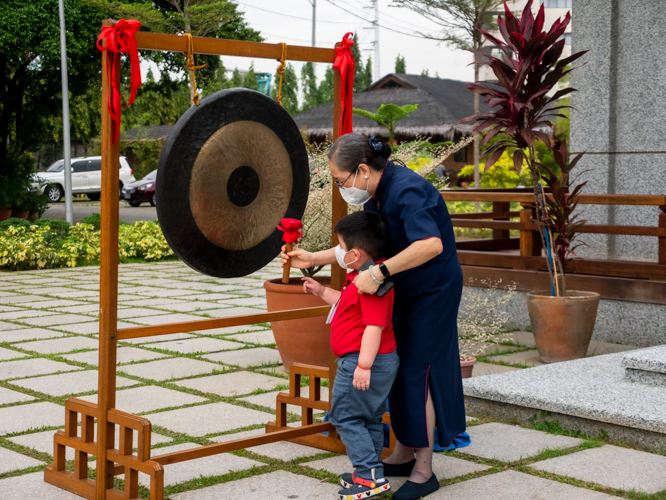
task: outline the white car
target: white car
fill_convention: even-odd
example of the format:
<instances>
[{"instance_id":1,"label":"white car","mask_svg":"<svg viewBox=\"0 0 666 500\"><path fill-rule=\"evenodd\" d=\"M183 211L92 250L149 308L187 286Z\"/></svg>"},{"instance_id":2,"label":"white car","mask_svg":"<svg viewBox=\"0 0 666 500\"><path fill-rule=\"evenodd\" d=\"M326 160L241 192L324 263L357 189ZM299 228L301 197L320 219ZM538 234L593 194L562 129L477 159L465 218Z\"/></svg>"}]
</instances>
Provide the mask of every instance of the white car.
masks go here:
<instances>
[{"instance_id":1,"label":"white car","mask_svg":"<svg viewBox=\"0 0 666 500\"><path fill-rule=\"evenodd\" d=\"M94 201L100 200L101 194L101 156L71 158L72 180L72 194L84 194ZM34 189L38 189L46 194L52 204L61 201L65 193L64 160L58 160L45 171L34 174L31 184ZM130 167L125 157L120 157L120 177L119 196L122 191L123 185L135 182L133 171Z\"/></svg>"}]
</instances>

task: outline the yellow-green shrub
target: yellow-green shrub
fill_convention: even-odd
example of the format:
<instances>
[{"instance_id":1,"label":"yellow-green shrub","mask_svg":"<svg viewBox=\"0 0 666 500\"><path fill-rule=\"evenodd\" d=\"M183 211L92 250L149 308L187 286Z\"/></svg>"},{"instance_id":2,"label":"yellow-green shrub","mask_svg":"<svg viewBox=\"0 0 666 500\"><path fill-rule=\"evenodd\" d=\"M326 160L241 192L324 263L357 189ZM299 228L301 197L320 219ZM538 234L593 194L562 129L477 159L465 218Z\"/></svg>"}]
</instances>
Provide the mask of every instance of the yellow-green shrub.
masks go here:
<instances>
[{"instance_id":1,"label":"yellow-green shrub","mask_svg":"<svg viewBox=\"0 0 666 500\"><path fill-rule=\"evenodd\" d=\"M128 258L140 258L147 261L155 261L174 256L173 252L166 241L164 236L157 222L137 222L131 225L124 225L119 227L119 256L120 260Z\"/></svg>"},{"instance_id":2,"label":"yellow-green shrub","mask_svg":"<svg viewBox=\"0 0 666 500\"><path fill-rule=\"evenodd\" d=\"M532 183L530 174L525 161L519 175L515 170L512 158L505 152L497 162L485 173L485 162L480 162L481 181L480 188L514 188L520 185L526 187L531 187ZM467 165L458 173L459 177L473 177L474 173L474 165ZM474 184L470 183L471 187Z\"/></svg>"}]
</instances>

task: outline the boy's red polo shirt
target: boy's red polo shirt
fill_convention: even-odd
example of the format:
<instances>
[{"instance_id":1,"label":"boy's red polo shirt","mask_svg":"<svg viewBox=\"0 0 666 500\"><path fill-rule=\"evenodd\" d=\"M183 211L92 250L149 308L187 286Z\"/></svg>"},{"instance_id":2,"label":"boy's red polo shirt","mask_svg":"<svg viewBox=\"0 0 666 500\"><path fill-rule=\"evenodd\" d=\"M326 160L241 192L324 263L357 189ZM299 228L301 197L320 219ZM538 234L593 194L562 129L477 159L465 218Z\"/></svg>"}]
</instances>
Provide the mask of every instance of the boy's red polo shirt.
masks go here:
<instances>
[{"instance_id":1,"label":"boy's red polo shirt","mask_svg":"<svg viewBox=\"0 0 666 500\"><path fill-rule=\"evenodd\" d=\"M392 289L381 298L374 294L359 294L353 281L358 272L354 271L347 274L347 279L342 289L342 293L331 324L331 345L333 353L338 357L351 352L359 352L361 348L362 337L366 326L371 325L384 327L379 348L378 354L386 354L396 350L396 345L392 322L392 318L394 299L394 290Z\"/></svg>"}]
</instances>

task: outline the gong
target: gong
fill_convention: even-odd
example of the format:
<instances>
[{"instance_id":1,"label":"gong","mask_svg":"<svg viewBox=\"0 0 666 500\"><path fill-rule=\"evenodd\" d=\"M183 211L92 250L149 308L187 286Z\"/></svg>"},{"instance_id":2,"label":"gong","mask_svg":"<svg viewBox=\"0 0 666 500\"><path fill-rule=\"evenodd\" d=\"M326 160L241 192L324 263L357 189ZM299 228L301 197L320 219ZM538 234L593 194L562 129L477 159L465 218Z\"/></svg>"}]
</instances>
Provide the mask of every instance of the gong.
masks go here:
<instances>
[{"instance_id":1,"label":"gong","mask_svg":"<svg viewBox=\"0 0 666 500\"><path fill-rule=\"evenodd\" d=\"M307 202L309 186L309 169L307 153L300 132L290 115L276 102L259 92L246 89L230 89L217 92L202 100L199 106L191 107L178 121L169 134L160 156L156 186L157 212L159 223L170 247L181 260L197 271L216 277L236 277L248 275L262 268L279 254L282 244L282 233L276 227L283 218L301 219Z\"/></svg>"}]
</instances>

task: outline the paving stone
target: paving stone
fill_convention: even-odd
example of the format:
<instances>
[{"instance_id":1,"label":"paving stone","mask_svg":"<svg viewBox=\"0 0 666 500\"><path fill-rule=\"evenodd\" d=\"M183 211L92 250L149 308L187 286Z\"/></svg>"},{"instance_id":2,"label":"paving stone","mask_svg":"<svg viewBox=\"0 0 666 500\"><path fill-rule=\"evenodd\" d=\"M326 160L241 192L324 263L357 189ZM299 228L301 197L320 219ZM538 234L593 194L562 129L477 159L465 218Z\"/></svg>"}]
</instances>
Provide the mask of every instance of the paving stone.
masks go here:
<instances>
[{"instance_id":1,"label":"paving stone","mask_svg":"<svg viewBox=\"0 0 666 500\"><path fill-rule=\"evenodd\" d=\"M99 292L80 290L82 291L75 291L52 294L53 295L62 298L66 298L70 299L74 298L86 301L99 302Z\"/></svg>"},{"instance_id":2,"label":"paving stone","mask_svg":"<svg viewBox=\"0 0 666 500\"><path fill-rule=\"evenodd\" d=\"M223 301L228 299L232 299L239 298L238 295L217 293L212 293L200 294L200 291L196 291L194 295L190 295L186 298L189 300L200 301ZM193 291L187 291L190 292L195 292Z\"/></svg>"},{"instance_id":3,"label":"paving stone","mask_svg":"<svg viewBox=\"0 0 666 500\"><path fill-rule=\"evenodd\" d=\"M281 441L247 448L249 451L272 458L287 461L305 457L310 457L322 453L326 453L326 451L311 447L285 441ZM218 442L225 442L257 435L265 434L265 429L255 429L255 430L232 434L228 434L221 436L210 438L211 441Z\"/></svg>"},{"instance_id":4,"label":"paving stone","mask_svg":"<svg viewBox=\"0 0 666 500\"><path fill-rule=\"evenodd\" d=\"M194 301L188 303L182 304L168 304L157 306L153 306L157 309L168 311L174 311L187 313L190 312L196 312L205 311L213 309L220 308L220 304L216 302Z\"/></svg>"},{"instance_id":5,"label":"paving stone","mask_svg":"<svg viewBox=\"0 0 666 500\"><path fill-rule=\"evenodd\" d=\"M199 477L216 476L238 471L246 470L256 466L257 467L265 466L265 464L243 457L239 457L229 453L224 453L190 461L177 463L164 466L164 485L169 486L185 482ZM180 444L157 449L152 454L155 456L199 447L199 445L192 443L182 443ZM148 488L149 485L149 476L140 473L139 478L139 482Z\"/></svg>"},{"instance_id":6,"label":"paving stone","mask_svg":"<svg viewBox=\"0 0 666 500\"><path fill-rule=\"evenodd\" d=\"M35 400L36 398L16 391L0 387L0 405L10 404L13 403L27 401Z\"/></svg>"},{"instance_id":7,"label":"paving stone","mask_svg":"<svg viewBox=\"0 0 666 500\"><path fill-rule=\"evenodd\" d=\"M97 334L99 331L99 321L93 321L91 322L82 323L63 325L57 325L52 327L54 328L71 333L82 334L84 335L89 334ZM119 321L118 320L117 325L118 328L123 328L134 327L138 325L130 323ZM89 316L87 319L90 320Z\"/></svg>"},{"instance_id":8,"label":"paving stone","mask_svg":"<svg viewBox=\"0 0 666 500\"><path fill-rule=\"evenodd\" d=\"M18 293L14 292L12 292L0 291L0 299L4 298L5 297L14 297L19 295ZM1 277L0 280L1 281L2 281Z\"/></svg>"},{"instance_id":9,"label":"paving stone","mask_svg":"<svg viewBox=\"0 0 666 500\"><path fill-rule=\"evenodd\" d=\"M275 412L277 403L276 396L281 392L287 392L285 391L276 391L242 398L244 401L261 406L271 408ZM302 408L301 406L287 405L287 411L300 416ZM328 401L328 387L321 387L321 397L323 401ZM309 387L301 387L301 397L309 397ZM325 413L324 411L318 410L314 410L314 414Z\"/></svg>"},{"instance_id":10,"label":"paving stone","mask_svg":"<svg viewBox=\"0 0 666 500\"><path fill-rule=\"evenodd\" d=\"M463 354L468 354L476 357L490 355L494 353L500 353L503 351L511 350L515 350L517 348L513 346L506 346L501 344L482 342L478 342L473 344L465 345L465 347L460 343L460 352Z\"/></svg>"},{"instance_id":11,"label":"paving stone","mask_svg":"<svg viewBox=\"0 0 666 500\"><path fill-rule=\"evenodd\" d=\"M225 335L246 332L265 330L267 326L247 325L241 325L239 326L229 327L213 329L203 330L198 330L194 332L201 335Z\"/></svg>"},{"instance_id":12,"label":"paving stone","mask_svg":"<svg viewBox=\"0 0 666 500\"><path fill-rule=\"evenodd\" d=\"M10 433L17 433L48 426L63 426L65 419L65 410L63 406L48 402L38 402L36 403L0 408L0 435L3 436Z\"/></svg>"},{"instance_id":13,"label":"paving stone","mask_svg":"<svg viewBox=\"0 0 666 500\"><path fill-rule=\"evenodd\" d=\"M140 299L131 301L131 304L126 304L133 306L142 306L151 307L168 304L186 303L186 302L177 298L142 298Z\"/></svg>"},{"instance_id":14,"label":"paving stone","mask_svg":"<svg viewBox=\"0 0 666 500\"><path fill-rule=\"evenodd\" d=\"M281 376L285 377L289 377L289 372L285 369L283 365L278 365L280 366L268 367L256 370L258 372L277 377Z\"/></svg>"},{"instance_id":15,"label":"paving stone","mask_svg":"<svg viewBox=\"0 0 666 500\"><path fill-rule=\"evenodd\" d=\"M62 337L66 334L59 332L38 328L26 328L18 327L22 329L17 329L6 331L0 331L0 342L6 342L10 343L17 342L40 339Z\"/></svg>"},{"instance_id":16,"label":"paving stone","mask_svg":"<svg viewBox=\"0 0 666 500\"><path fill-rule=\"evenodd\" d=\"M50 299L52 300L41 302L36 302L26 303L20 304L24 307L29 307L45 309L55 309L61 312L63 307L70 306L68 307L75 306L86 305L86 302L67 300L69 299L62 299L56 300Z\"/></svg>"},{"instance_id":17,"label":"paving stone","mask_svg":"<svg viewBox=\"0 0 666 500\"><path fill-rule=\"evenodd\" d=\"M94 304L86 303L83 305L64 307L58 308L58 312L63 312L79 314L98 315L99 311L99 304Z\"/></svg>"},{"instance_id":18,"label":"paving stone","mask_svg":"<svg viewBox=\"0 0 666 500\"><path fill-rule=\"evenodd\" d=\"M130 307L118 311L117 315L118 319L126 319L142 317L149 316L154 316L164 314L163 312L154 309L142 308L138 308Z\"/></svg>"},{"instance_id":19,"label":"paving stone","mask_svg":"<svg viewBox=\"0 0 666 500\"><path fill-rule=\"evenodd\" d=\"M476 377L481 376L499 373L510 372L508 371L520 370L520 368L496 364L480 362L476 362L478 364L474 365L472 377Z\"/></svg>"},{"instance_id":20,"label":"paving stone","mask_svg":"<svg viewBox=\"0 0 666 500\"><path fill-rule=\"evenodd\" d=\"M153 316L137 318L133 318L132 321L139 324L146 325L160 325L164 324L186 322L200 320L200 317L191 315L173 313L175 314L165 314L157 316Z\"/></svg>"},{"instance_id":21,"label":"paving stone","mask_svg":"<svg viewBox=\"0 0 666 500\"><path fill-rule=\"evenodd\" d=\"M0 360L8 360L26 357L28 354L23 353L9 349L3 348L0 347Z\"/></svg>"},{"instance_id":22,"label":"paving stone","mask_svg":"<svg viewBox=\"0 0 666 500\"><path fill-rule=\"evenodd\" d=\"M216 353L203 356L203 357L212 361L221 362L228 365L239 366L241 367L258 366L281 363L281 359L278 350L263 347L262 348L246 349L236 351Z\"/></svg>"},{"instance_id":23,"label":"paving stone","mask_svg":"<svg viewBox=\"0 0 666 500\"><path fill-rule=\"evenodd\" d=\"M223 396L233 396L253 393L252 392L257 389L272 390L279 384L284 384L286 380L262 374L244 371L230 373L186 380L176 383L176 385L197 390L206 393L211 393Z\"/></svg>"},{"instance_id":24,"label":"paving stone","mask_svg":"<svg viewBox=\"0 0 666 500\"><path fill-rule=\"evenodd\" d=\"M145 386L141 387L116 391L116 408L129 413L135 414L158 410L164 408L183 406L208 401L205 398L157 386ZM97 394L86 396L79 398L87 401L97 403Z\"/></svg>"},{"instance_id":25,"label":"paving stone","mask_svg":"<svg viewBox=\"0 0 666 500\"><path fill-rule=\"evenodd\" d=\"M485 476L443 487L426 498L430 500L458 500L462 499L487 500L514 500L518 499L541 500L599 500L617 498L613 496L563 483L510 470Z\"/></svg>"},{"instance_id":26,"label":"paving stone","mask_svg":"<svg viewBox=\"0 0 666 500\"><path fill-rule=\"evenodd\" d=\"M166 341L185 339L191 338L195 338L193 335L185 333L176 333L174 334L158 335L147 337L136 338L123 340L122 342L133 344L144 344L149 345L155 344L156 348L158 343Z\"/></svg>"},{"instance_id":27,"label":"paving stone","mask_svg":"<svg viewBox=\"0 0 666 500\"><path fill-rule=\"evenodd\" d=\"M585 450L575 453L534 463L530 467L540 470L589 482L593 482L605 486L625 490L634 490L645 493L656 493L666 489L666 456L658 455L636 450L609 445L604 445L600 447Z\"/></svg>"},{"instance_id":28,"label":"paving stone","mask_svg":"<svg viewBox=\"0 0 666 500\"><path fill-rule=\"evenodd\" d=\"M241 298L223 301L222 303L225 304L239 306L245 306L258 307L264 309L267 307L265 298L255 297L249 297L245 298Z\"/></svg>"},{"instance_id":29,"label":"paving stone","mask_svg":"<svg viewBox=\"0 0 666 500\"><path fill-rule=\"evenodd\" d=\"M15 436L7 439L17 444L31 448L43 453L53 455L54 449L54 435L56 431L51 430L49 431ZM153 433L151 435L151 445L154 449L155 445L173 441L169 437ZM74 460L74 449L66 446L66 460ZM115 432L115 448L118 449L119 441L119 433ZM136 432L134 435L134 443L136 449Z\"/></svg>"},{"instance_id":30,"label":"paving stone","mask_svg":"<svg viewBox=\"0 0 666 500\"><path fill-rule=\"evenodd\" d=\"M4 312L19 311L24 309L10 306L0 305L0 312ZM29 306L21 303L22 307L31 307ZM215 305L219 307L219 303Z\"/></svg>"},{"instance_id":31,"label":"paving stone","mask_svg":"<svg viewBox=\"0 0 666 500\"><path fill-rule=\"evenodd\" d=\"M11 323L0 321L0 331L6 331L13 330L21 328L25 328L21 325L18 325Z\"/></svg>"},{"instance_id":32,"label":"paving stone","mask_svg":"<svg viewBox=\"0 0 666 500\"><path fill-rule=\"evenodd\" d=\"M116 350L117 364L129 363L135 361L153 360L167 357L168 355L137 348L129 347L121 347ZM89 352L84 352L66 355L62 356L63 358L96 366L98 365L98 351L87 351Z\"/></svg>"},{"instance_id":33,"label":"paving stone","mask_svg":"<svg viewBox=\"0 0 666 500\"><path fill-rule=\"evenodd\" d=\"M252 308L246 307L226 307L228 308L213 309L202 312L200 315L204 314L216 318L226 318L235 316L250 315L257 314L261 312L260 310ZM219 308L221 305L218 305Z\"/></svg>"},{"instance_id":34,"label":"paving stone","mask_svg":"<svg viewBox=\"0 0 666 500\"><path fill-rule=\"evenodd\" d=\"M33 358L24 360L10 361L0 363L0 380L10 379L49 374L53 373L80 370L81 368L72 366L64 363L42 358Z\"/></svg>"},{"instance_id":35,"label":"paving stone","mask_svg":"<svg viewBox=\"0 0 666 500\"><path fill-rule=\"evenodd\" d=\"M15 304L28 303L38 301L47 301L52 299L43 296L33 295L14 295L6 297L0 297L0 304L7 304L11 305Z\"/></svg>"},{"instance_id":36,"label":"paving stone","mask_svg":"<svg viewBox=\"0 0 666 500\"><path fill-rule=\"evenodd\" d=\"M160 381L175 379L180 379L197 375L210 374L215 370L221 370L224 368L218 365L188 358L170 358L145 363L123 366L122 371L130 375L142 378Z\"/></svg>"},{"instance_id":37,"label":"paving stone","mask_svg":"<svg viewBox=\"0 0 666 500\"><path fill-rule=\"evenodd\" d=\"M27 279L22 281L28 284L32 284L34 285L38 284L49 285L65 285L74 284L75 282L69 280L53 277L38 277L34 278Z\"/></svg>"},{"instance_id":38,"label":"paving stone","mask_svg":"<svg viewBox=\"0 0 666 500\"><path fill-rule=\"evenodd\" d=\"M547 449L571 448L581 443L580 439L550 434L530 429L499 423L488 423L470 427L466 430L471 437L472 445L457 451L463 453L506 462L510 462L534 456Z\"/></svg>"},{"instance_id":39,"label":"paving stone","mask_svg":"<svg viewBox=\"0 0 666 500\"><path fill-rule=\"evenodd\" d=\"M51 311L44 311L28 309L23 310L15 311L10 312L0 313L0 320L17 320L23 323L27 323L29 319L38 319L39 317L46 316L52 317L56 314Z\"/></svg>"},{"instance_id":40,"label":"paving stone","mask_svg":"<svg viewBox=\"0 0 666 500\"><path fill-rule=\"evenodd\" d=\"M255 296L265 297L266 296L266 292L265 289L261 288L263 289L260 289L248 290L243 293L250 295Z\"/></svg>"},{"instance_id":41,"label":"paving stone","mask_svg":"<svg viewBox=\"0 0 666 500\"><path fill-rule=\"evenodd\" d=\"M158 344L150 344L145 346L149 348L152 347L180 353L213 353L218 351L238 349L245 346L241 343L222 340L214 338L193 338L191 339L178 340L167 342L162 342Z\"/></svg>"},{"instance_id":42,"label":"paving stone","mask_svg":"<svg viewBox=\"0 0 666 500\"><path fill-rule=\"evenodd\" d=\"M263 500L267 499L276 500L300 499L319 500L329 500L337 495L337 491L341 489L340 485L333 484L316 479L294 474L283 470L279 470L271 473L264 474L259 477L250 477L173 495L172 500L215 500L224 499Z\"/></svg>"},{"instance_id":43,"label":"paving stone","mask_svg":"<svg viewBox=\"0 0 666 500\"><path fill-rule=\"evenodd\" d=\"M74 395L97 390L98 386L98 382L97 371L88 370L71 373L29 378L11 382L14 385L54 396ZM122 377L116 377L117 388L135 385L139 382Z\"/></svg>"},{"instance_id":44,"label":"paving stone","mask_svg":"<svg viewBox=\"0 0 666 500\"><path fill-rule=\"evenodd\" d=\"M545 365L539 359L538 352L535 350L527 350L529 351L518 352L509 354L497 355L490 358L493 361L503 361L507 363L514 364L521 364L529 366L540 366Z\"/></svg>"},{"instance_id":45,"label":"paving stone","mask_svg":"<svg viewBox=\"0 0 666 500\"><path fill-rule=\"evenodd\" d=\"M198 293L197 291L187 290L177 290L160 288L144 287L137 287L139 288L132 289L131 293L144 296L168 298L169 297L177 297L188 296L188 298Z\"/></svg>"},{"instance_id":46,"label":"paving stone","mask_svg":"<svg viewBox=\"0 0 666 500\"><path fill-rule=\"evenodd\" d=\"M272 330L263 330L265 331L252 332L243 334L230 335L228 338L244 342L257 344L268 345L275 344L275 339Z\"/></svg>"},{"instance_id":47,"label":"paving stone","mask_svg":"<svg viewBox=\"0 0 666 500\"><path fill-rule=\"evenodd\" d=\"M199 437L209 434L215 434L247 426L266 423L275 418L271 414L221 402L203 405L151 414L144 416L155 426L163 427L175 432L181 432L192 436Z\"/></svg>"},{"instance_id":48,"label":"paving stone","mask_svg":"<svg viewBox=\"0 0 666 500\"><path fill-rule=\"evenodd\" d=\"M472 473L486 470L491 467L452 457L444 454L436 453L433 456L433 471L438 480L450 479ZM301 464L318 470L325 470L334 474L340 475L345 472L349 472L354 468L346 455L340 455L334 457ZM405 477L388 477L393 491L396 491L409 478ZM320 453L324 451L319 450Z\"/></svg>"},{"instance_id":49,"label":"paving stone","mask_svg":"<svg viewBox=\"0 0 666 500\"><path fill-rule=\"evenodd\" d=\"M90 317L82 315L68 314L61 314L63 315L51 316L47 316L36 318L27 318L20 320L24 323L39 327L48 326L56 327L57 326L85 322L90 321Z\"/></svg>"},{"instance_id":50,"label":"paving stone","mask_svg":"<svg viewBox=\"0 0 666 500\"><path fill-rule=\"evenodd\" d=\"M16 471L32 467L44 465L44 462L35 459L10 450L2 447L0 447L0 474ZM5 498L4 493L2 498Z\"/></svg>"},{"instance_id":51,"label":"paving stone","mask_svg":"<svg viewBox=\"0 0 666 500\"><path fill-rule=\"evenodd\" d=\"M66 353L74 350L85 349L98 349L98 341L85 337L67 337L63 338L22 343L16 346L24 350L33 351L44 354Z\"/></svg>"}]
</instances>

